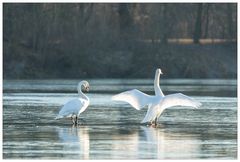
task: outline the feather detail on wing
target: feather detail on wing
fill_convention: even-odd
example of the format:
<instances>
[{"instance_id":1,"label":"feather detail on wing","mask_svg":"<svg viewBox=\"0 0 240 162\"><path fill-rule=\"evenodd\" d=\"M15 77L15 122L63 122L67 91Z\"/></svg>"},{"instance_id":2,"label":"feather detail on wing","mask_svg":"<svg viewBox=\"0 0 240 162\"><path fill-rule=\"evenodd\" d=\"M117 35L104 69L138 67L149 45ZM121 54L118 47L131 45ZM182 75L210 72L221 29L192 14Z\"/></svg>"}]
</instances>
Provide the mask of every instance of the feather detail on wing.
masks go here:
<instances>
[{"instance_id":1,"label":"feather detail on wing","mask_svg":"<svg viewBox=\"0 0 240 162\"><path fill-rule=\"evenodd\" d=\"M136 89L133 90L127 91L126 91L116 95L112 97L112 100L117 101L123 101L128 103L136 109L139 110L141 109L152 102L152 96L150 96Z\"/></svg>"},{"instance_id":2,"label":"feather detail on wing","mask_svg":"<svg viewBox=\"0 0 240 162\"><path fill-rule=\"evenodd\" d=\"M199 102L187 96L180 93L175 93L177 94L173 94L165 96L162 100L160 105L161 107L161 109L163 109L174 106L188 106L196 108L200 107L202 104Z\"/></svg>"},{"instance_id":3,"label":"feather detail on wing","mask_svg":"<svg viewBox=\"0 0 240 162\"><path fill-rule=\"evenodd\" d=\"M180 93L176 93L178 94L174 94L168 95L166 96L161 99L159 105L149 105L148 111L147 112L144 118L141 122L142 123L151 122L155 120L155 118L160 116L163 111L167 108L174 106L188 106L197 108L201 106L201 103L187 96Z\"/></svg>"}]
</instances>

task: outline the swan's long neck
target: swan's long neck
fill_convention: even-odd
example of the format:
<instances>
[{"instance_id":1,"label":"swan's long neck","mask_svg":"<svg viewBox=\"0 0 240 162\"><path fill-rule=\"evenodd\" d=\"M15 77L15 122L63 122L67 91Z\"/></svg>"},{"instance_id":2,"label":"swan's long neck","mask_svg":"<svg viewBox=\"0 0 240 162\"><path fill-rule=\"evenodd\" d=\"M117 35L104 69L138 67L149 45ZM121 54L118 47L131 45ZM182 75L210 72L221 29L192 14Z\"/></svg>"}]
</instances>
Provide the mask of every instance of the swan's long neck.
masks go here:
<instances>
[{"instance_id":1,"label":"swan's long neck","mask_svg":"<svg viewBox=\"0 0 240 162\"><path fill-rule=\"evenodd\" d=\"M164 96L164 95L161 89L160 88L160 84L159 86L160 82L160 73L156 73L155 76L154 85L155 95L158 96Z\"/></svg>"},{"instance_id":2,"label":"swan's long neck","mask_svg":"<svg viewBox=\"0 0 240 162\"><path fill-rule=\"evenodd\" d=\"M78 87L78 91L79 97L84 99L89 100L89 98L83 93L81 89L82 85L83 84L79 84Z\"/></svg>"}]
</instances>

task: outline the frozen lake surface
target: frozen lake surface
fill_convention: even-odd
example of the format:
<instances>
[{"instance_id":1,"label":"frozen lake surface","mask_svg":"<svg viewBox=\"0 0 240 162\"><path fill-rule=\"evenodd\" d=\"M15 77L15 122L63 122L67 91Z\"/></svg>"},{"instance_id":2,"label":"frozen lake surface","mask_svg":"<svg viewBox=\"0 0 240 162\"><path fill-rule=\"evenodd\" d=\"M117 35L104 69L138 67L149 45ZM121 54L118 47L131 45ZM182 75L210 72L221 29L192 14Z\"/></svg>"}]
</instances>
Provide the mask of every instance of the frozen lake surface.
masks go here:
<instances>
[{"instance_id":1,"label":"frozen lake surface","mask_svg":"<svg viewBox=\"0 0 240 162\"><path fill-rule=\"evenodd\" d=\"M175 107L165 110L158 122L159 124L157 128L141 125L140 122L143 118L148 108L138 111L133 109L130 105L111 101L111 96L117 93L135 88L152 95L154 92L152 79L133 79L129 80L111 79L89 79L90 91L87 95L89 96L91 102L89 108L80 116L85 121L77 127L72 127L71 120L53 120L63 104L73 98L77 97L77 92L76 87L79 80L4 80L3 90L3 159L237 159L237 80L199 80L179 79L161 80L161 87L165 95L176 92L180 92L190 96L204 104L198 109L191 109L184 107Z\"/></svg>"}]
</instances>

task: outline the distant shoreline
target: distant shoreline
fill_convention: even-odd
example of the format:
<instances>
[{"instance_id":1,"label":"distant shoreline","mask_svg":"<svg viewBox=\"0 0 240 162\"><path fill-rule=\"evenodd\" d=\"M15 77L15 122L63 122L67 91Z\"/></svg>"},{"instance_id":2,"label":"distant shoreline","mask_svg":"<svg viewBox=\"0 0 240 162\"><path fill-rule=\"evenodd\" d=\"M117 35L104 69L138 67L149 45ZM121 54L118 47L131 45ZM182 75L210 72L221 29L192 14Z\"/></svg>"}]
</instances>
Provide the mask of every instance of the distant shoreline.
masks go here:
<instances>
[{"instance_id":1,"label":"distant shoreline","mask_svg":"<svg viewBox=\"0 0 240 162\"><path fill-rule=\"evenodd\" d=\"M152 78L154 74L155 69L159 67L163 69L164 77L165 79L172 78L237 78L237 46L236 42L228 43L200 44L182 44L170 43L163 45L160 43L132 42L130 49L119 49L115 48L106 50L101 48L97 49L87 49L84 53L80 53L76 58L80 58L84 57L84 60L80 59L71 60L70 55L63 54L57 55L53 54L58 58L51 59L53 53L49 53L49 60L43 61L28 48L21 45L15 47L17 51L22 52L22 54L11 59L6 60L6 56L10 53L4 53L3 61L3 71L4 79L53 79L60 78L64 79L85 78ZM6 42L4 46L8 46ZM77 65L76 62L80 62Z\"/></svg>"}]
</instances>

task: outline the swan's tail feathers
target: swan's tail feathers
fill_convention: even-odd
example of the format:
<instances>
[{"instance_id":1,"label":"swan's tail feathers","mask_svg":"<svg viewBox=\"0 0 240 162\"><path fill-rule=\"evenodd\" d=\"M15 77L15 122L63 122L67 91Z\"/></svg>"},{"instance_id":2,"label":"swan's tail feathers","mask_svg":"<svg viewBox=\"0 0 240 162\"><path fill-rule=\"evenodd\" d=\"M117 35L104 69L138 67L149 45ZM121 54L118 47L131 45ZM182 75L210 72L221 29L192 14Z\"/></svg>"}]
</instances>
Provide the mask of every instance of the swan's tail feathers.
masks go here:
<instances>
[{"instance_id":1,"label":"swan's tail feathers","mask_svg":"<svg viewBox=\"0 0 240 162\"><path fill-rule=\"evenodd\" d=\"M152 96L150 96L136 89L128 91L126 91L116 95L112 97L112 100L117 101L121 101L126 102L128 103L136 109L139 110L146 106L147 105L149 105L152 101Z\"/></svg>"},{"instance_id":2,"label":"swan's tail feathers","mask_svg":"<svg viewBox=\"0 0 240 162\"><path fill-rule=\"evenodd\" d=\"M165 96L162 101L161 106L163 109L174 106L187 106L197 108L201 106L202 104L199 102L187 96L180 93L175 93L177 94L173 94Z\"/></svg>"}]
</instances>

